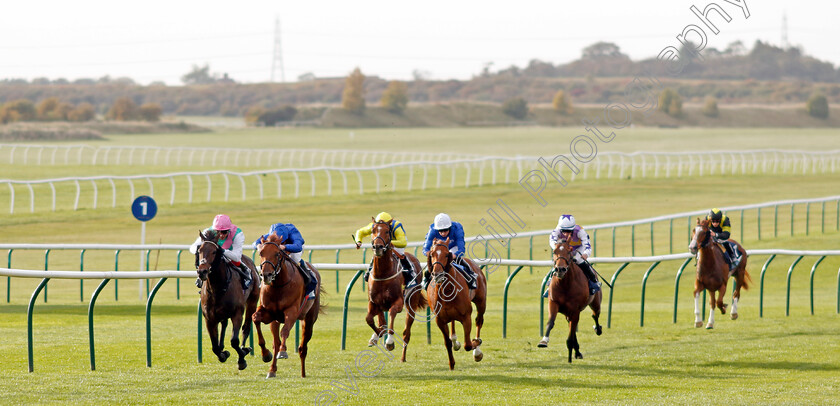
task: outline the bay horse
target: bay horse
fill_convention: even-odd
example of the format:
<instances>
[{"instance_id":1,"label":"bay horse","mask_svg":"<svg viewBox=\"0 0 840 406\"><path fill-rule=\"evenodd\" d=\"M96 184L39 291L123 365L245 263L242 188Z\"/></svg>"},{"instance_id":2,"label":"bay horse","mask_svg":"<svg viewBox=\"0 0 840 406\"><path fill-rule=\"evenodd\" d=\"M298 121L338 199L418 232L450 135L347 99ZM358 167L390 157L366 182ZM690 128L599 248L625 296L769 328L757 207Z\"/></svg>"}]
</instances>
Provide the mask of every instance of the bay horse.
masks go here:
<instances>
[{"instance_id":1,"label":"bay horse","mask_svg":"<svg viewBox=\"0 0 840 406\"><path fill-rule=\"evenodd\" d=\"M558 312L564 314L569 324L569 334L566 341L568 352L568 362L572 364L572 355L573 351L576 359L584 358L579 349L579 344L576 333L579 322L580 313L588 306L592 309L596 335L602 335L602 327L599 323L602 295L601 290L590 296L588 279L572 258L573 250L567 240L560 240L553 252L553 262L552 277L549 287L549 308L550 316L546 326L546 333L538 345L540 349L548 346L549 336L554 324Z\"/></svg>"},{"instance_id":2,"label":"bay horse","mask_svg":"<svg viewBox=\"0 0 840 406\"><path fill-rule=\"evenodd\" d=\"M210 337L213 352L221 362L225 362L231 354L224 349L224 338L228 320L232 322L232 333L230 345L238 353L238 368L243 371L247 366L245 356L254 350L249 347L240 347L240 343L244 344L251 333L251 319L256 309L259 298L259 281L253 261L244 254L241 259L251 273L253 282L249 288L243 291L240 272L230 269L231 265L223 261L224 249L217 244L215 232L209 231L205 233L199 232L202 242L196 253L196 268L198 276L204 283L200 292L201 307L207 331ZM242 342L238 338L240 327L242 327ZM221 336L218 328L221 323Z\"/></svg>"},{"instance_id":3,"label":"bay horse","mask_svg":"<svg viewBox=\"0 0 840 406\"><path fill-rule=\"evenodd\" d=\"M710 297L710 311L706 329L714 329L714 312L716 307L720 309L722 314L726 314L726 306L723 302L730 274L728 265L724 258L723 248L712 241L711 232L709 228L710 220L698 218L689 247L690 252L696 255L696 264L697 268L694 293L695 303L695 327L700 328L703 324L700 306L700 294L704 289L708 290ZM735 279L736 285L732 295L732 304L731 319L738 319L737 306L740 296L740 290L749 288L748 281L752 280L746 269L747 263L747 253L741 245L731 239L727 240L734 243L742 258L739 264L732 275ZM715 295L716 291L718 295L716 300Z\"/></svg>"},{"instance_id":4,"label":"bay horse","mask_svg":"<svg viewBox=\"0 0 840 406\"><path fill-rule=\"evenodd\" d=\"M388 351L392 351L395 346L393 335L396 315L402 311L407 298L409 309L407 313L403 335L403 348L401 361L405 363L407 349L411 336L411 327L414 321L414 315L427 306L426 300L421 293L415 294L408 294L421 288L421 267L417 258L408 253L404 254L417 271L415 277L416 285L403 293L405 275L401 272L400 262L391 243L394 231L391 226L390 222L378 222L374 219L372 229L371 242L374 254L371 273L368 283L368 312L365 320L374 332L369 342L369 346L375 345L382 334L388 332L388 337L385 344ZM386 329L383 312L389 311L389 325ZM378 317L379 327L374 324L374 316Z\"/></svg>"},{"instance_id":5,"label":"bay horse","mask_svg":"<svg viewBox=\"0 0 840 406\"><path fill-rule=\"evenodd\" d=\"M286 341L296 320L302 320L303 339L298 349L301 365L301 377L305 377L305 361L308 350L308 343L312 336L314 325L322 308L320 301L322 290L320 273L310 264L306 263L314 274L318 283L314 299L306 300L304 281L303 277L298 270L298 266L284 250L280 248L281 239L273 234L266 239L262 237L257 248L261 260L260 267L264 284L260 292L260 304L253 316L258 336L263 362L272 361L267 378L275 378L277 369L277 359L288 359ZM268 351L259 323L269 324L274 338L273 352ZM282 331L278 326L283 323Z\"/></svg>"},{"instance_id":6,"label":"bay horse","mask_svg":"<svg viewBox=\"0 0 840 406\"><path fill-rule=\"evenodd\" d=\"M480 336L480 331L483 326L487 292L486 279L482 271L469 258L463 258L464 262L472 269L477 276L477 289L470 291L465 277L453 267L454 256L449 250L449 237L445 240L434 239L432 247L428 254L428 260L427 269L431 271L432 279L427 288L427 293L429 306L434 310L436 323L444 337L444 342L448 353L450 370L454 370L455 361L453 355L453 349L458 352L460 344L456 346L455 321L459 321L463 325L465 341L464 346L465 351L473 350L474 361L478 362L483 359L483 354L479 348L482 343ZM476 307L476 339L469 340L472 326L471 318L473 302ZM449 323L451 323L452 335L449 334Z\"/></svg>"}]
</instances>

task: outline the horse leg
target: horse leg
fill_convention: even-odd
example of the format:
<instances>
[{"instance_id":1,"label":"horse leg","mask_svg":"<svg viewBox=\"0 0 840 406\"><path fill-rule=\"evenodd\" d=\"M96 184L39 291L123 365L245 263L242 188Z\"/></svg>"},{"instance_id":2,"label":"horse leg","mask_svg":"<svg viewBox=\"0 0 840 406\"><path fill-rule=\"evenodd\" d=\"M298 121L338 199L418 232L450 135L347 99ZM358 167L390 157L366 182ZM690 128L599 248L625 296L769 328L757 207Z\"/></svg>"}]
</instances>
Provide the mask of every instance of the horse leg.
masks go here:
<instances>
[{"instance_id":1,"label":"horse leg","mask_svg":"<svg viewBox=\"0 0 840 406\"><path fill-rule=\"evenodd\" d=\"M389 310L389 316L388 336L385 341L387 351L392 351L395 347L395 342L393 336L395 334L394 325L396 316L402 309L402 297L396 302L395 302Z\"/></svg>"},{"instance_id":2,"label":"horse leg","mask_svg":"<svg viewBox=\"0 0 840 406\"><path fill-rule=\"evenodd\" d=\"M461 347L461 343L457 341L456 328L455 321L451 321L451 334L450 339L453 343L453 350L455 351L459 351ZM470 337L466 337L467 340Z\"/></svg>"},{"instance_id":3,"label":"horse leg","mask_svg":"<svg viewBox=\"0 0 840 406\"><path fill-rule=\"evenodd\" d=\"M232 348L237 352L238 356L238 366L239 370L243 370L247 367L247 363L245 359L247 353L240 347L239 334L243 319L243 312L236 312L233 318L231 319L232 323L231 341L230 342Z\"/></svg>"},{"instance_id":4,"label":"horse leg","mask_svg":"<svg viewBox=\"0 0 840 406\"><path fill-rule=\"evenodd\" d=\"M380 331L374 322L375 315L379 313L377 307L373 303L369 301L368 304L368 312L365 319L367 323L373 331L373 334L370 339L368 343L368 347L372 347L377 343L379 336Z\"/></svg>"},{"instance_id":5,"label":"horse leg","mask_svg":"<svg viewBox=\"0 0 840 406\"><path fill-rule=\"evenodd\" d=\"M273 321L270 323L270 327L273 337L273 354L279 354L280 346L280 338L279 325L281 324L277 321ZM277 360L277 356L272 356L272 361L267 378L272 378L276 377L277 365L276 367Z\"/></svg>"},{"instance_id":6,"label":"horse leg","mask_svg":"<svg viewBox=\"0 0 840 406\"><path fill-rule=\"evenodd\" d=\"M403 345L404 345L402 353L401 362L406 362L407 347L410 341L411 335L411 328L413 324L414 320L413 314L412 312L414 308L409 303L409 310L406 315L405 328L403 332Z\"/></svg>"},{"instance_id":7,"label":"horse leg","mask_svg":"<svg viewBox=\"0 0 840 406\"><path fill-rule=\"evenodd\" d=\"M449 359L449 364L450 370L454 370L455 362L453 354L453 344L449 336L449 328L447 323L443 322L441 318L437 318L437 324L443 335L444 339L445 346L446 346Z\"/></svg>"},{"instance_id":8,"label":"horse leg","mask_svg":"<svg viewBox=\"0 0 840 406\"><path fill-rule=\"evenodd\" d=\"M228 321L228 319L224 318L221 321L221 325L219 341L219 348L224 356L225 360L229 358L230 354L228 350L224 350L224 345L223 347Z\"/></svg>"},{"instance_id":9,"label":"horse leg","mask_svg":"<svg viewBox=\"0 0 840 406\"><path fill-rule=\"evenodd\" d=\"M710 289L708 290L710 298L710 303L709 318L705 328L710 329L714 328L714 317L715 309L717 304L715 299L716 291Z\"/></svg>"},{"instance_id":10,"label":"horse leg","mask_svg":"<svg viewBox=\"0 0 840 406\"><path fill-rule=\"evenodd\" d=\"M308 315L302 322L303 335L303 339L301 344L298 349L299 355L301 362L301 377L306 377L305 372L305 361L308 351L308 343L311 339L314 326L315 319ZM314 308L309 312L315 311L317 313L318 309Z\"/></svg>"},{"instance_id":11,"label":"horse leg","mask_svg":"<svg viewBox=\"0 0 840 406\"><path fill-rule=\"evenodd\" d=\"M265 343L266 343L263 334L261 330L261 324L264 323L269 324L270 322L266 316L265 311L263 307L258 306L257 309L251 317L254 322L254 326L257 332L258 344L261 350L261 355L263 362L269 362L273 357L271 352L266 348Z\"/></svg>"},{"instance_id":12,"label":"horse leg","mask_svg":"<svg viewBox=\"0 0 840 406\"><path fill-rule=\"evenodd\" d=\"M722 314L726 314L726 309L727 305L723 303L726 292L727 286L726 282L719 288L717 298L717 305L720 310Z\"/></svg>"},{"instance_id":13,"label":"horse leg","mask_svg":"<svg viewBox=\"0 0 840 406\"><path fill-rule=\"evenodd\" d=\"M694 300L695 304L694 308L695 320L695 327L698 328L703 325L703 321L701 313L700 291L695 290L694 295Z\"/></svg>"},{"instance_id":14,"label":"horse leg","mask_svg":"<svg viewBox=\"0 0 840 406\"><path fill-rule=\"evenodd\" d=\"M227 358L222 351L221 344L220 346L219 339L218 322L212 318L205 317L205 322L209 337L210 337L212 351L216 355L220 362L225 362Z\"/></svg>"},{"instance_id":15,"label":"horse leg","mask_svg":"<svg viewBox=\"0 0 840 406\"><path fill-rule=\"evenodd\" d=\"M294 326L295 322L298 318L297 310L292 309L285 311L285 320L282 328L280 331L280 335L281 343L279 349L279 351L276 355L275 359L288 359L287 349L286 342L290 333L291 328Z\"/></svg>"},{"instance_id":16,"label":"horse leg","mask_svg":"<svg viewBox=\"0 0 840 406\"><path fill-rule=\"evenodd\" d=\"M255 295L253 300L249 299L246 303L246 306L244 322L242 329L242 340L241 344L242 348L246 355L253 353L253 347L247 346L248 338L251 337L252 332L253 320L253 315L257 307L258 297Z\"/></svg>"},{"instance_id":17,"label":"horse leg","mask_svg":"<svg viewBox=\"0 0 840 406\"><path fill-rule=\"evenodd\" d=\"M593 311L592 318L594 319L595 323L594 329L596 333L599 337L602 333L602 327L599 323L599 319L601 308L601 304L602 294L599 290L592 302L589 306Z\"/></svg>"},{"instance_id":18,"label":"horse leg","mask_svg":"<svg viewBox=\"0 0 840 406\"><path fill-rule=\"evenodd\" d=\"M486 308L486 298L482 298L476 302L476 319L475 317L476 335L475 340L473 340L473 347L477 349L482 343L480 336L480 332L483 325L484 319L484 315Z\"/></svg>"},{"instance_id":19,"label":"horse leg","mask_svg":"<svg viewBox=\"0 0 840 406\"><path fill-rule=\"evenodd\" d=\"M545 348L548 346L550 333L554 326L556 317L559 309L557 303L549 300L549 319L546 325L546 330L545 335L538 344L538 348Z\"/></svg>"},{"instance_id":20,"label":"horse leg","mask_svg":"<svg viewBox=\"0 0 840 406\"><path fill-rule=\"evenodd\" d=\"M738 302L740 297L740 293L741 285L736 278L736 287L732 295L732 308L730 314L731 320L736 320L738 317Z\"/></svg>"},{"instance_id":21,"label":"horse leg","mask_svg":"<svg viewBox=\"0 0 840 406\"><path fill-rule=\"evenodd\" d=\"M579 346L576 334L579 321L579 313L573 312L572 317L569 317L569 324L570 328L569 335L567 338L567 347L569 356L568 361L570 364L572 361L572 353L574 350L574 355L576 359L583 359L583 357L579 350Z\"/></svg>"}]
</instances>

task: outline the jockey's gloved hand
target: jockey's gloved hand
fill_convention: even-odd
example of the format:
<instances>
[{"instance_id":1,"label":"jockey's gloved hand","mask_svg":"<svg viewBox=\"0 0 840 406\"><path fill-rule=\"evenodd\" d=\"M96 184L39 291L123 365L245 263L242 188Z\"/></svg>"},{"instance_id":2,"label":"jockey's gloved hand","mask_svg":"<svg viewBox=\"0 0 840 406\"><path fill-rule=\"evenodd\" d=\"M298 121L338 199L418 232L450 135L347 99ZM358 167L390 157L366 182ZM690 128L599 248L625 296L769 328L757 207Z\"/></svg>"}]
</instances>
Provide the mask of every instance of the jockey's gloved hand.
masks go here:
<instances>
[{"instance_id":1,"label":"jockey's gloved hand","mask_svg":"<svg viewBox=\"0 0 840 406\"><path fill-rule=\"evenodd\" d=\"M575 262L579 264L583 262L584 262L584 260L582 256L579 252L576 252L573 258Z\"/></svg>"}]
</instances>

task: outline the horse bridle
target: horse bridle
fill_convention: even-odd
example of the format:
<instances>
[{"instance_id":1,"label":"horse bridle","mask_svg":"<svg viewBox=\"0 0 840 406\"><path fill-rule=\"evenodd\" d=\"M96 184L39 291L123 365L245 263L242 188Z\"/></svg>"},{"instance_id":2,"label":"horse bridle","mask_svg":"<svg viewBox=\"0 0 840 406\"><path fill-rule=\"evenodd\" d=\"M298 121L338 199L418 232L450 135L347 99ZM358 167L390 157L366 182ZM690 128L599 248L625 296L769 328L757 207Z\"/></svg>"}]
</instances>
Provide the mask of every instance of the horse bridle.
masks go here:
<instances>
[{"instance_id":1,"label":"horse bridle","mask_svg":"<svg viewBox=\"0 0 840 406\"><path fill-rule=\"evenodd\" d=\"M554 266L553 270L554 276L558 276L558 279L562 279L568 271L570 267L571 263L570 259L567 259L566 257L558 255L554 260ZM565 266L561 267L557 264L561 260L565 261Z\"/></svg>"},{"instance_id":2,"label":"horse bridle","mask_svg":"<svg viewBox=\"0 0 840 406\"><path fill-rule=\"evenodd\" d=\"M285 251L280 248L280 245L274 242L264 242L263 245L274 245L278 250L275 256L277 258L277 262L275 263L267 259L260 263L260 268L262 271L263 265L268 264L272 266L273 270L270 275L272 276L272 280L276 279L277 275L281 269L281 265L283 261L288 261L293 262Z\"/></svg>"},{"instance_id":3,"label":"horse bridle","mask_svg":"<svg viewBox=\"0 0 840 406\"><path fill-rule=\"evenodd\" d=\"M706 233L706 234L702 242L698 243L698 249L706 248L705 247L709 244L711 236L711 231L707 225L705 229Z\"/></svg>"},{"instance_id":4,"label":"horse bridle","mask_svg":"<svg viewBox=\"0 0 840 406\"><path fill-rule=\"evenodd\" d=\"M202 246L206 243L208 243L213 244L216 248L215 252L218 253L218 252L221 248L217 243L211 240L204 240L199 248L198 252L197 250L197 255L200 251L201 247ZM199 266L206 264L207 264L207 262L206 258L201 258L198 262L197 267L196 265L196 270L199 271ZM212 262L207 270L208 274L212 271ZM214 255L214 259L213 262L215 263L217 259Z\"/></svg>"},{"instance_id":5,"label":"horse bridle","mask_svg":"<svg viewBox=\"0 0 840 406\"><path fill-rule=\"evenodd\" d=\"M429 272L434 273L434 269L435 265L440 265L444 272L448 272L451 267L452 261L450 260L448 255L446 256L447 260L447 263L445 264L439 261L432 262L431 265L431 269L429 269ZM446 246L446 244L442 244L438 243L440 244L435 244L431 247L433 248L439 246ZM431 260L431 256L430 254L430 258Z\"/></svg>"},{"instance_id":6,"label":"horse bridle","mask_svg":"<svg viewBox=\"0 0 840 406\"><path fill-rule=\"evenodd\" d=\"M393 240L394 236L394 232L392 228L390 223L382 222L378 222L375 224L384 224L388 226L389 241L385 241L385 239L378 235L374 237L371 241L371 246L374 251L376 250L376 241L382 241L382 246L386 248L391 245L391 241Z\"/></svg>"}]
</instances>

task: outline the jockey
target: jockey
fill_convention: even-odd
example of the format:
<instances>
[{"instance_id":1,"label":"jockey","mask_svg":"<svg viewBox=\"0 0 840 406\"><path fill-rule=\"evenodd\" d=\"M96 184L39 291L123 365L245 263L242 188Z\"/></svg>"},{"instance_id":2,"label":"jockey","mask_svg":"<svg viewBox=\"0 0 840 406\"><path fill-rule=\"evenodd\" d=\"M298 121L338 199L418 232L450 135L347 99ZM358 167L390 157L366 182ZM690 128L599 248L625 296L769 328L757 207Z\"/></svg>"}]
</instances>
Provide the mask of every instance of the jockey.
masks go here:
<instances>
[{"instance_id":1,"label":"jockey","mask_svg":"<svg viewBox=\"0 0 840 406\"><path fill-rule=\"evenodd\" d=\"M306 265L305 261L301 258L304 244L304 240L301 234L293 224L289 223L276 223L270 226L269 232L257 239L254 243L255 246L260 244L261 240L266 239L273 234L280 238L281 243L278 247L288 253L293 262L297 263L300 267L304 282L306 296L310 299L314 298L317 285L317 280Z\"/></svg>"},{"instance_id":2,"label":"jockey","mask_svg":"<svg viewBox=\"0 0 840 406\"><path fill-rule=\"evenodd\" d=\"M235 269L239 272L242 278L244 289L248 289L252 282L251 274L251 270L241 263L242 249L245 237L241 229L234 225L226 214L220 214L215 217L211 227L204 230L204 234L213 234L208 231L215 233L216 237L216 242L220 247L224 249L223 256L226 262L233 265ZM196 255L196 267L198 267L198 263L197 251L202 242L201 236L191 245L189 251ZM196 281L196 287L201 288L203 283L199 277Z\"/></svg>"},{"instance_id":3,"label":"jockey","mask_svg":"<svg viewBox=\"0 0 840 406\"><path fill-rule=\"evenodd\" d=\"M731 233L731 228L730 219L726 216L717 208L712 208L706 218L710 221L710 231L716 242L720 244L725 248L724 257L730 268L730 272L734 271L740 262L741 258L740 253L733 249L732 243L728 241Z\"/></svg>"},{"instance_id":4,"label":"jockey","mask_svg":"<svg viewBox=\"0 0 840 406\"><path fill-rule=\"evenodd\" d=\"M405 288L407 289L416 285L415 279L416 273L413 266L404 253L407 242L406 234L403 225L392 217L388 212L380 212L373 221L387 223L390 225L392 237L391 244L399 257L405 282ZM372 234L373 222L360 228L355 232L354 239L358 250L361 246L361 242L363 238ZM367 281L372 268L372 262L364 276L365 281Z\"/></svg>"},{"instance_id":5,"label":"jockey","mask_svg":"<svg viewBox=\"0 0 840 406\"><path fill-rule=\"evenodd\" d=\"M423 249L423 254L427 256L432 247L434 239L445 240L448 236L449 240L449 251L456 257L452 264L464 275L470 289L477 289L477 276L467 264L463 260L463 256L465 252L464 232L461 224L457 222L453 222L447 214L443 213L439 213L434 219L427 234ZM428 268L424 274L423 284L424 288L428 286L431 277L430 270Z\"/></svg>"},{"instance_id":6,"label":"jockey","mask_svg":"<svg viewBox=\"0 0 840 406\"><path fill-rule=\"evenodd\" d=\"M559 217L557 228L553 230L549 238L549 244L553 252L560 240L569 241L570 245L574 252L573 257L574 261L581 269L589 281L590 293L592 296L599 290L601 285L594 271L586 260L591 254L591 247L588 235L581 226L577 225L573 215L564 214Z\"/></svg>"}]
</instances>

